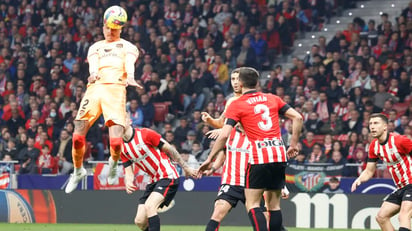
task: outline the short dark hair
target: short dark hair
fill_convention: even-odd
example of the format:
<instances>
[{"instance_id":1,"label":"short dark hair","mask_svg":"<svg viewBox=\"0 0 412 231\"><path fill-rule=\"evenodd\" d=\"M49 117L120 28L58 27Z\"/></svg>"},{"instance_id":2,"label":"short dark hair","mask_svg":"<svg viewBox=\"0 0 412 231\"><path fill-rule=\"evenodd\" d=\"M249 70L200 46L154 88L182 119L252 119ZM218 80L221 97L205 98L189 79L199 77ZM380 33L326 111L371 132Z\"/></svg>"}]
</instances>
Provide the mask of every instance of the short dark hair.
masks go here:
<instances>
[{"instance_id":1,"label":"short dark hair","mask_svg":"<svg viewBox=\"0 0 412 231\"><path fill-rule=\"evenodd\" d=\"M234 69L232 73L239 73L239 79L243 84L244 87L249 88L255 88L257 84L259 77L259 72L255 69L251 67L241 67Z\"/></svg>"},{"instance_id":2,"label":"short dark hair","mask_svg":"<svg viewBox=\"0 0 412 231\"><path fill-rule=\"evenodd\" d=\"M379 118L386 124L388 124L388 119L386 115L379 113L375 113L371 115L370 114L369 121L373 118Z\"/></svg>"}]
</instances>

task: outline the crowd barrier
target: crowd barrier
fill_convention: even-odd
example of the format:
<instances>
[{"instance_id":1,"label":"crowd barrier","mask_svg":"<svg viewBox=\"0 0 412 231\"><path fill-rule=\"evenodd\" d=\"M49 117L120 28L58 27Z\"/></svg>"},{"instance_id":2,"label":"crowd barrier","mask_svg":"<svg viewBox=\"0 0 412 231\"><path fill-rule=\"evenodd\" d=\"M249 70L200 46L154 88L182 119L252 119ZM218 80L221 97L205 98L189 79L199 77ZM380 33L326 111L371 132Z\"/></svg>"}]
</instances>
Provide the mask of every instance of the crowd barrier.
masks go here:
<instances>
[{"instance_id":1,"label":"crowd barrier","mask_svg":"<svg viewBox=\"0 0 412 231\"><path fill-rule=\"evenodd\" d=\"M296 193L301 192L307 192L312 193L321 192L328 187L328 182L331 177L337 177L340 181L340 188L346 193L350 193L351 186L355 178L350 178L342 177L342 173L343 165L296 165L290 164L286 171L286 180L289 191ZM0 189L37 189L64 190L70 176L64 175L44 174L28 175L24 174L20 175L16 174L13 170L13 163L0 162ZM118 173L120 177L119 184L115 185L107 185L107 178L109 170L108 165L104 162L92 162L94 166L87 177L78 185L78 190L124 190L124 168L119 164ZM216 192L220 185L221 177L204 177L198 180L181 178L179 191L193 191ZM374 178L365 183L363 183L355 193L382 194L387 194L396 189L392 179ZM139 190L144 190L151 179L141 171L137 170L135 172L136 178L135 182Z\"/></svg>"}]
</instances>

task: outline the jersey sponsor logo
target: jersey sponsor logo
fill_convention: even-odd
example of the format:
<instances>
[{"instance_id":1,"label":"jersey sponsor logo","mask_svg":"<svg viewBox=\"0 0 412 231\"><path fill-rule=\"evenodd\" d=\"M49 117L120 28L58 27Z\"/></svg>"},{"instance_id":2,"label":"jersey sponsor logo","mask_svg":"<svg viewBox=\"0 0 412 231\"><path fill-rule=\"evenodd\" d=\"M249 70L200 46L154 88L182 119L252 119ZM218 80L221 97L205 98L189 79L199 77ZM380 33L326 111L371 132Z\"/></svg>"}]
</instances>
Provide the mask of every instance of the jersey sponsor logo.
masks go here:
<instances>
[{"instance_id":1,"label":"jersey sponsor logo","mask_svg":"<svg viewBox=\"0 0 412 231\"><path fill-rule=\"evenodd\" d=\"M280 146L284 146L284 143L282 139L274 138L272 139L266 139L262 141L256 141L257 148L261 149L262 148L266 148Z\"/></svg>"},{"instance_id":2,"label":"jersey sponsor logo","mask_svg":"<svg viewBox=\"0 0 412 231\"><path fill-rule=\"evenodd\" d=\"M234 146L228 145L227 148L228 151L237 152L249 152L249 151L248 149L238 148Z\"/></svg>"}]
</instances>

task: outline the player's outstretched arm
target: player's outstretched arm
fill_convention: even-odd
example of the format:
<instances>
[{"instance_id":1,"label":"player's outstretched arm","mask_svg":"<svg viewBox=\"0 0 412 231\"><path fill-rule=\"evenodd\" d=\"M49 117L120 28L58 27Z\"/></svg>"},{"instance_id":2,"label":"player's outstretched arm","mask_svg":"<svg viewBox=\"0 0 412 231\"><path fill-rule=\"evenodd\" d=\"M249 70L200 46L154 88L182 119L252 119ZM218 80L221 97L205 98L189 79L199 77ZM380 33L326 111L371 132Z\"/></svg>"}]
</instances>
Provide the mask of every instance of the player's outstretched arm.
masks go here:
<instances>
[{"instance_id":1,"label":"player's outstretched arm","mask_svg":"<svg viewBox=\"0 0 412 231\"><path fill-rule=\"evenodd\" d=\"M285 113L286 117L292 120L292 136L290 141L290 145L287 151L287 154L289 158L294 158L298 154L299 150L297 146L302 129L303 125L303 119L301 114L294 109L293 108L289 108Z\"/></svg>"},{"instance_id":2,"label":"player's outstretched arm","mask_svg":"<svg viewBox=\"0 0 412 231\"><path fill-rule=\"evenodd\" d=\"M222 128L224 124L224 118L223 114L218 118L216 119L212 118L211 115L206 112L203 112L201 113L202 117L202 121L206 122L209 125L215 128Z\"/></svg>"},{"instance_id":3,"label":"player's outstretched arm","mask_svg":"<svg viewBox=\"0 0 412 231\"><path fill-rule=\"evenodd\" d=\"M375 162L368 162L366 167L365 169L360 175L353 183L351 188L351 192L354 192L360 184L367 181L372 178L376 170L376 167L377 163Z\"/></svg>"},{"instance_id":4,"label":"player's outstretched arm","mask_svg":"<svg viewBox=\"0 0 412 231\"><path fill-rule=\"evenodd\" d=\"M211 139L217 139L220 133L221 133L221 129L213 129L215 130L208 131L206 134L207 137Z\"/></svg>"},{"instance_id":5,"label":"player's outstretched arm","mask_svg":"<svg viewBox=\"0 0 412 231\"><path fill-rule=\"evenodd\" d=\"M188 165L181 157L179 153L173 146L169 144L166 140L162 139L163 144L162 149L166 154L168 154L171 159L176 162L181 166L185 173L185 176L195 178L197 178L198 173L197 170L194 169L188 166Z\"/></svg>"},{"instance_id":6,"label":"player's outstretched arm","mask_svg":"<svg viewBox=\"0 0 412 231\"><path fill-rule=\"evenodd\" d=\"M127 52L125 59L125 68L127 76L127 86L134 86L142 89L143 87L139 84L136 82L134 74L135 74L135 63L137 59L139 56L139 52L137 48L133 46L132 51Z\"/></svg>"},{"instance_id":7,"label":"player's outstretched arm","mask_svg":"<svg viewBox=\"0 0 412 231\"><path fill-rule=\"evenodd\" d=\"M225 159L225 152L222 150L221 150L213 163L210 169L205 171L204 174L205 175L210 176L218 169L222 166L223 166Z\"/></svg>"},{"instance_id":8,"label":"player's outstretched arm","mask_svg":"<svg viewBox=\"0 0 412 231\"><path fill-rule=\"evenodd\" d=\"M133 169L131 164L130 166L126 167L125 170L125 181L126 191L129 195L130 194L137 190L137 188L134 182L134 174Z\"/></svg>"},{"instance_id":9,"label":"player's outstretched arm","mask_svg":"<svg viewBox=\"0 0 412 231\"><path fill-rule=\"evenodd\" d=\"M199 168L198 170L198 174L199 176L203 174L203 172L209 169L210 168L210 164L217 154L224 148L226 141L229 136L231 131L233 128L233 126L227 124L223 126L221 133L217 139L208 157L202 164Z\"/></svg>"}]
</instances>

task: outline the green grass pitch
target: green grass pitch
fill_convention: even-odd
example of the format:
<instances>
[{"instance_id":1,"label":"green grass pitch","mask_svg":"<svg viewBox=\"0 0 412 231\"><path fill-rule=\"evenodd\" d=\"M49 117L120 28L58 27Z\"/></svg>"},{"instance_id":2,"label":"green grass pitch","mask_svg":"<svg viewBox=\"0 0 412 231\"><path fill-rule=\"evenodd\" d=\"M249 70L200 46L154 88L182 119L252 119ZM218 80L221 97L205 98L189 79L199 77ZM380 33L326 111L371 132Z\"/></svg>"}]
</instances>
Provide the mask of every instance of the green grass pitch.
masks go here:
<instances>
[{"instance_id":1,"label":"green grass pitch","mask_svg":"<svg viewBox=\"0 0 412 231\"><path fill-rule=\"evenodd\" d=\"M140 230L136 226L132 225L112 224L12 224L0 223L0 230L15 231L136 231ZM205 226L161 226L161 231L205 231ZM250 231L254 230L250 227L230 226L221 226L220 229L222 231ZM304 231L308 230L319 231L345 231L348 229L312 229L292 228L288 228L288 231ZM349 231L362 231L360 230L352 229Z\"/></svg>"}]
</instances>

